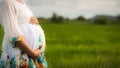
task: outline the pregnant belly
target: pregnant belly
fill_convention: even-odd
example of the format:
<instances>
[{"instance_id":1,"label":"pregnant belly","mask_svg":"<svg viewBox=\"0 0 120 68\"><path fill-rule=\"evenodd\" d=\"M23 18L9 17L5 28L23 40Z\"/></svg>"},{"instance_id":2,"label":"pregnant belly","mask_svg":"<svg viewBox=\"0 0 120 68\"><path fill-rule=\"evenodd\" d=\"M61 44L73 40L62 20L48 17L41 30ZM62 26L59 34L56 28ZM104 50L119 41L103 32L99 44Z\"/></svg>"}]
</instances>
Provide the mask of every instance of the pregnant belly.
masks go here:
<instances>
[{"instance_id":1,"label":"pregnant belly","mask_svg":"<svg viewBox=\"0 0 120 68\"><path fill-rule=\"evenodd\" d=\"M44 33L43 32L42 28L38 25L34 25L27 23L23 24L20 26L20 28L24 35L25 40L28 42L31 47L35 50L41 46L43 42Z\"/></svg>"}]
</instances>

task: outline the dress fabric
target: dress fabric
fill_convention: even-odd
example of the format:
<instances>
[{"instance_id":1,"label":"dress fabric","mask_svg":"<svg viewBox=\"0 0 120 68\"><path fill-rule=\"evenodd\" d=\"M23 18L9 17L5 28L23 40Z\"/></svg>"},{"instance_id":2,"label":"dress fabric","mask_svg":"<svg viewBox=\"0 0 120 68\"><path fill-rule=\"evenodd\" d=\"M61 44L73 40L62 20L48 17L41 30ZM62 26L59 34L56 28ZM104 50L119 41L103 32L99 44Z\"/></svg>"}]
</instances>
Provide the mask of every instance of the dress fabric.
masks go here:
<instances>
[{"instance_id":1,"label":"dress fabric","mask_svg":"<svg viewBox=\"0 0 120 68\"><path fill-rule=\"evenodd\" d=\"M23 52L18 48L14 46L11 42L14 37L23 36L30 46L31 47L35 50L39 48L41 45L42 47L42 54L44 57L45 45L46 47L45 38L44 32L40 25L29 24L31 23L29 22L31 17L33 17L33 14L32 13L26 5L25 3L22 4L15 0L0 0L0 22L1 20L0 24L1 24L3 28L5 33L4 35L2 47L2 51L1 58L2 66L5 68L20 68L24 63L29 65L30 63L31 65L31 61L27 54ZM34 66L33 68L38 68Z\"/></svg>"}]
</instances>

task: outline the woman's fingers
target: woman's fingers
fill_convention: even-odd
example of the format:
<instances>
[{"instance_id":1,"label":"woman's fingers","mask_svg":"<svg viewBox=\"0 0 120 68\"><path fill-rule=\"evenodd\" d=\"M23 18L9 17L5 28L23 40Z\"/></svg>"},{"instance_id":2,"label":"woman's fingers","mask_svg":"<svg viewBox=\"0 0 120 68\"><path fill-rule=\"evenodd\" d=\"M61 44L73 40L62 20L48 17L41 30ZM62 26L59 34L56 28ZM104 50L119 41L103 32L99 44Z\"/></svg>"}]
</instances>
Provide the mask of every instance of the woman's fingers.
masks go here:
<instances>
[{"instance_id":1,"label":"woman's fingers","mask_svg":"<svg viewBox=\"0 0 120 68\"><path fill-rule=\"evenodd\" d=\"M36 51L35 49L36 56L39 58L42 52L41 50L42 46L40 46Z\"/></svg>"},{"instance_id":2,"label":"woman's fingers","mask_svg":"<svg viewBox=\"0 0 120 68\"><path fill-rule=\"evenodd\" d=\"M41 50L40 49L36 49L38 50L35 50L35 58L39 58L41 54Z\"/></svg>"},{"instance_id":3,"label":"woman's fingers","mask_svg":"<svg viewBox=\"0 0 120 68\"><path fill-rule=\"evenodd\" d=\"M33 24L38 24L38 22L37 18L33 17L30 18L30 23Z\"/></svg>"}]
</instances>

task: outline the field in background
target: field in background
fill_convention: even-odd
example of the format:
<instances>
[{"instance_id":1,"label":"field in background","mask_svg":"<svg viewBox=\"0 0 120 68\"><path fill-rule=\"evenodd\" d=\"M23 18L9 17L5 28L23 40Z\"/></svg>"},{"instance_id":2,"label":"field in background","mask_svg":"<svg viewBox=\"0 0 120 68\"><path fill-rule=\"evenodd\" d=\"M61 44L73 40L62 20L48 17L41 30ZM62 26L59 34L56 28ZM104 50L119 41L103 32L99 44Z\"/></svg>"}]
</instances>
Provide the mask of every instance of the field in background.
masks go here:
<instances>
[{"instance_id":1,"label":"field in background","mask_svg":"<svg viewBox=\"0 0 120 68\"><path fill-rule=\"evenodd\" d=\"M47 45L45 54L46 54L47 59L49 66L49 68L120 68L120 27L119 27L120 25L92 25L72 24L74 23L68 24L52 24L46 23L48 24L41 24L45 32ZM0 46L2 43L3 32L0 28Z\"/></svg>"}]
</instances>

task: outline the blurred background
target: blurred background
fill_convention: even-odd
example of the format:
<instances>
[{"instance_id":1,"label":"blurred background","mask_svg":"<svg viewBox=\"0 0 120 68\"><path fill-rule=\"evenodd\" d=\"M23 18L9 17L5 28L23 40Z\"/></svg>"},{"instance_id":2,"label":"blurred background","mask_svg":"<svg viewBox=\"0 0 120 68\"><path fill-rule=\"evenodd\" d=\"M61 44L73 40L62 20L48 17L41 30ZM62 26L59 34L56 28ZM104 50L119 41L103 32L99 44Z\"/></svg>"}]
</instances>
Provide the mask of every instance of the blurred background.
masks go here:
<instances>
[{"instance_id":1,"label":"blurred background","mask_svg":"<svg viewBox=\"0 0 120 68\"><path fill-rule=\"evenodd\" d=\"M42 27L45 33L46 37L46 41L47 45L45 55L46 55L49 67L50 68L120 68L120 0L33 0L24 0L32 11L34 15L38 18L39 22L39 23ZM2 45L3 35L4 33L1 27L0 28L0 45Z\"/></svg>"}]
</instances>

